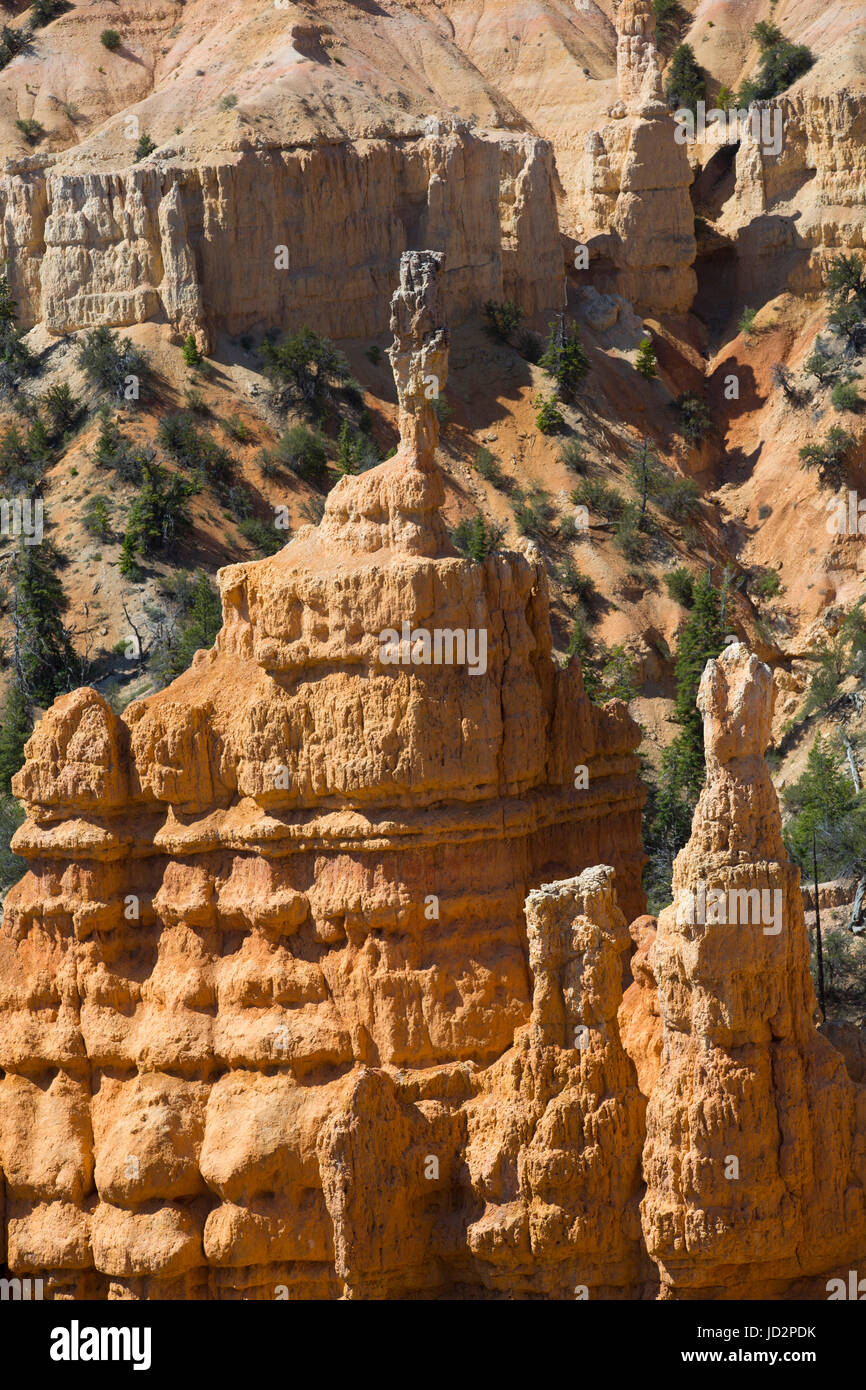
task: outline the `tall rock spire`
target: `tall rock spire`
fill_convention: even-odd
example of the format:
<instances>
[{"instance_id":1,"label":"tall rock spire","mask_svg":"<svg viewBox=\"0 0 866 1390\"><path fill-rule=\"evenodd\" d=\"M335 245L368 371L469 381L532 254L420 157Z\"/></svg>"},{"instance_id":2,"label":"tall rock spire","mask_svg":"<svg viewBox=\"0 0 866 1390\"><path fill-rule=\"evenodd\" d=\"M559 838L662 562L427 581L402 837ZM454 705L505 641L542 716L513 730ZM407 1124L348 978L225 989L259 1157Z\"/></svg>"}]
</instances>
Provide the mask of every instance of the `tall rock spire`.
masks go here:
<instances>
[{"instance_id":1,"label":"tall rock spire","mask_svg":"<svg viewBox=\"0 0 866 1390\"><path fill-rule=\"evenodd\" d=\"M395 380L399 405L398 424L402 449L414 450L418 468L430 468L438 438L438 420L433 403L444 391L448 372L449 335L446 328L440 276L444 261L443 252L407 251L401 257L399 286L392 297L390 326L395 339L388 352Z\"/></svg>"},{"instance_id":2,"label":"tall rock spire","mask_svg":"<svg viewBox=\"0 0 866 1390\"><path fill-rule=\"evenodd\" d=\"M448 369L448 341L440 279L444 261L442 252L408 251L401 256L399 286L392 298L391 328L395 339L389 351L398 397L400 445L394 458L381 467L359 477L346 477L329 493L320 533L331 543L356 552L386 550L432 557L453 553L439 509L445 498L444 484L435 460L439 424L433 402L444 392Z\"/></svg>"},{"instance_id":3,"label":"tall rock spire","mask_svg":"<svg viewBox=\"0 0 866 1390\"><path fill-rule=\"evenodd\" d=\"M611 122L587 135L581 200L595 287L615 291L631 301L639 314L688 312L698 285L692 266L695 258L694 211L688 190L693 178L685 145L677 142L674 121L663 97L658 53L654 43L655 19L649 0L624 0L616 13L618 102L610 109Z\"/></svg>"},{"instance_id":4,"label":"tall rock spire","mask_svg":"<svg viewBox=\"0 0 866 1390\"><path fill-rule=\"evenodd\" d=\"M655 14L650 0L623 0L616 13L617 45L617 84L620 97L627 105L632 105L648 90L654 90L660 79L659 57L655 42Z\"/></svg>"},{"instance_id":5,"label":"tall rock spire","mask_svg":"<svg viewBox=\"0 0 866 1390\"><path fill-rule=\"evenodd\" d=\"M661 914L650 960L658 985L663 1031L662 1067L648 1107L643 1228L649 1252L659 1265L663 1294L681 1297L784 1297L791 1288L826 1298L826 1279L866 1256L866 1091L849 1080L841 1057L818 1032L798 869L789 862L782 843L779 807L763 755L768 740L775 691L770 670L738 643L706 666L697 700L705 721L707 781L695 811L691 839L675 861L674 903Z\"/></svg>"}]
</instances>

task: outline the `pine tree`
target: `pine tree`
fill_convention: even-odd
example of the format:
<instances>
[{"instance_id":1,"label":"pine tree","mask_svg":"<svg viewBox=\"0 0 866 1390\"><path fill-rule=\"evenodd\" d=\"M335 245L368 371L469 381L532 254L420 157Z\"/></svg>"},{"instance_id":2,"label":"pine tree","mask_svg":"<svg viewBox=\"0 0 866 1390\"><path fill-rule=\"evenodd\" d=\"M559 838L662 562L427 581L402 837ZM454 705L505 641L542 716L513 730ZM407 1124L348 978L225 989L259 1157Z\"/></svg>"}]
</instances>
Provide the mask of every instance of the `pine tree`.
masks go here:
<instances>
[{"instance_id":1,"label":"pine tree","mask_svg":"<svg viewBox=\"0 0 866 1390\"><path fill-rule=\"evenodd\" d=\"M196 651L211 647L222 625L222 608L219 594L205 572L200 571L196 577L187 609L187 617L171 653L168 670L172 676L177 676L188 668Z\"/></svg>"},{"instance_id":2,"label":"pine tree","mask_svg":"<svg viewBox=\"0 0 866 1390\"><path fill-rule=\"evenodd\" d=\"M353 475L359 472L359 458L358 443L348 421L344 420L341 426L338 438L336 466L338 472L342 475Z\"/></svg>"},{"instance_id":3,"label":"pine tree","mask_svg":"<svg viewBox=\"0 0 866 1390\"><path fill-rule=\"evenodd\" d=\"M182 353L184 361L187 366L194 367L202 362L202 355L198 348L194 335L190 332L184 341L182 348Z\"/></svg>"},{"instance_id":4,"label":"pine tree","mask_svg":"<svg viewBox=\"0 0 866 1390\"><path fill-rule=\"evenodd\" d=\"M658 460L647 436L645 436L640 449L636 450L630 459L630 470L635 484L640 493L640 509L639 514L642 519L645 515L649 494L656 492L658 485Z\"/></svg>"},{"instance_id":5,"label":"pine tree","mask_svg":"<svg viewBox=\"0 0 866 1390\"><path fill-rule=\"evenodd\" d=\"M12 293L7 273L4 269L0 275L0 388L13 391L22 377L33 373L36 368L36 359L23 341L23 332L18 326L18 305Z\"/></svg>"},{"instance_id":6,"label":"pine tree","mask_svg":"<svg viewBox=\"0 0 866 1390\"><path fill-rule=\"evenodd\" d=\"M198 480L189 482L158 464L143 460L141 487L130 509L127 531L123 542L121 558L121 573L131 573L129 565L137 554L149 554L171 546L176 536L189 528L191 523L188 504L189 498L201 490Z\"/></svg>"},{"instance_id":7,"label":"pine tree","mask_svg":"<svg viewBox=\"0 0 866 1390\"><path fill-rule=\"evenodd\" d=\"M633 699L638 694L637 674L635 662L620 643L611 648L602 667L601 678L605 699L620 699L627 702Z\"/></svg>"},{"instance_id":8,"label":"pine tree","mask_svg":"<svg viewBox=\"0 0 866 1390\"><path fill-rule=\"evenodd\" d=\"M641 376L648 380L655 378L657 374L655 349L650 337L645 337L640 341L636 362L636 369Z\"/></svg>"},{"instance_id":9,"label":"pine tree","mask_svg":"<svg viewBox=\"0 0 866 1390\"><path fill-rule=\"evenodd\" d=\"M73 395L67 383L53 384L46 392L42 401L49 419L50 437L56 441L61 440L64 434L74 427L82 412L82 408Z\"/></svg>"},{"instance_id":10,"label":"pine tree","mask_svg":"<svg viewBox=\"0 0 866 1390\"><path fill-rule=\"evenodd\" d=\"M62 619L69 605L56 571L58 554L47 540L39 545L21 544L16 555L13 570L13 612L16 678L27 707L50 705L57 695L70 688L76 672L76 658L70 635Z\"/></svg>"},{"instance_id":11,"label":"pine tree","mask_svg":"<svg viewBox=\"0 0 866 1390\"><path fill-rule=\"evenodd\" d=\"M601 703L605 697L602 688L600 676L594 659L593 642L588 630L586 620L582 613L578 613L574 619L572 631L565 655L567 665L572 657L576 657L580 663L585 693L592 703Z\"/></svg>"},{"instance_id":12,"label":"pine tree","mask_svg":"<svg viewBox=\"0 0 866 1390\"><path fill-rule=\"evenodd\" d=\"M18 314L17 309L17 303L12 293L8 278L8 273L4 270L0 276L0 333L4 333L17 325Z\"/></svg>"},{"instance_id":13,"label":"pine tree","mask_svg":"<svg viewBox=\"0 0 866 1390\"><path fill-rule=\"evenodd\" d=\"M123 577L135 581L141 577L141 571L136 559L137 549L135 536L131 533L127 533L123 539L118 564L119 571Z\"/></svg>"},{"instance_id":14,"label":"pine tree","mask_svg":"<svg viewBox=\"0 0 866 1390\"><path fill-rule=\"evenodd\" d=\"M577 387L590 370L589 358L581 342L577 327L573 324L563 330L559 324L552 324L550 338L546 349L538 364L555 379L557 386L557 396L564 401L573 400Z\"/></svg>"},{"instance_id":15,"label":"pine tree","mask_svg":"<svg viewBox=\"0 0 866 1390\"><path fill-rule=\"evenodd\" d=\"M677 740L681 748L679 767L684 786L696 802L703 785L705 774L703 742L703 721L696 704L698 689L707 661L718 656L724 645L724 630L721 605L721 591L715 588L707 576L703 574L694 585L692 609L678 644L675 665L676 690L674 720L682 728Z\"/></svg>"},{"instance_id":16,"label":"pine tree","mask_svg":"<svg viewBox=\"0 0 866 1390\"><path fill-rule=\"evenodd\" d=\"M693 585L693 606L679 642L675 663L676 693L674 719L680 726L680 732L662 755L658 787L651 787L647 813L647 846L649 857L647 888L654 909L670 900L670 877L675 855L688 839L693 812L705 778L702 718L696 704L698 688L707 660L718 656L724 645L724 603L728 578L720 589L715 589L706 574Z\"/></svg>"},{"instance_id":17,"label":"pine tree","mask_svg":"<svg viewBox=\"0 0 866 1390\"><path fill-rule=\"evenodd\" d=\"M706 85L702 71L696 60L693 48L688 43L682 43L674 50L667 71L665 86L665 96L672 105L689 109L695 111L699 100L706 99Z\"/></svg>"},{"instance_id":18,"label":"pine tree","mask_svg":"<svg viewBox=\"0 0 866 1390\"><path fill-rule=\"evenodd\" d=\"M0 794L11 795L11 779L20 769L24 761L24 748L32 730L32 724L27 707L27 703L17 683L13 681L9 688L0 720Z\"/></svg>"},{"instance_id":19,"label":"pine tree","mask_svg":"<svg viewBox=\"0 0 866 1390\"><path fill-rule=\"evenodd\" d=\"M808 756L805 770L796 783L788 789L785 798L786 808L794 812L786 827L786 837L791 854L804 869L808 869L811 862L813 836L818 830L839 826L855 805L856 795L852 784L841 767L839 757L819 734L815 739Z\"/></svg>"}]
</instances>

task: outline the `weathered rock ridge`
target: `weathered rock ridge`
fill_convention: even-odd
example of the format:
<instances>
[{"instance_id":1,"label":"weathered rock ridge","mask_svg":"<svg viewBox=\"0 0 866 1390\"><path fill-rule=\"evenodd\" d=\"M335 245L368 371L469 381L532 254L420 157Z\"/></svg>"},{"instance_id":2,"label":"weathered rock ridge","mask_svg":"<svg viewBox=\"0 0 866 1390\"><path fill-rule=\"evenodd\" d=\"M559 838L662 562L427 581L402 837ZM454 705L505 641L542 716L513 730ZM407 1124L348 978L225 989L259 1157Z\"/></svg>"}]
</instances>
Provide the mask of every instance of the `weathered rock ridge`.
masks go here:
<instances>
[{"instance_id":1,"label":"weathered rock ridge","mask_svg":"<svg viewBox=\"0 0 866 1390\"><path fill-rule=\"evenodd\" d=\"M168 157L124 167L68 159L24 160L0 177L0 256L6 259L25 326L41 322L55 334L98 325L126 326L152 319L166 320L182 335L192 332L204 342L257 327L313 325L332 337L374 337L387 331L390 296L401 252L413 246L435 246L447 255L443 292L452 322L478 311L486 299L514 298L529 314L557 302L562 273L552 152L548 143L528 135L475 136L461 121L434 121L424 138L358 140L289 149L249 148L196 164Z\"/></svg>"},{"instance_id":2,"label":"weathered rock ridge","mask_svg":"<svg viewBox=\"0 0 866 1390\"><path fill-rule=\"evenodd\" d=\"M448 368L439 254L405 254L391 320L403 442L395 458L332 489L320 527L307 527L277 556L220 572L225 622L215 646L166 690L116 715L93 689L60 698L37 727L14 787L29 815L14 841L31 870L7 897L0 946L0 1160L5 1180L6 1261L13 1272L40 1271L52 1293L104 1297L368 1297L442 1291L563 1293L577 1286L621 1295L642 1277L637 1203L643 1102L615 1029L626 926L612 889L630 915L642 910L638 730L621 702L598 709L584 695L579 668L553 665L543 565L521 554L499 554L478 565L454 555L441 519L431 376L444 388ZM553 878L570 880L532 902L525 926L525 895ZM459 643L472 635L485 658L470 669ZM425 664L436 631L447 641L441 664ZM571 883L574 872L606 860L610 867Z\"/></svg>"},{"instance_id":3,"label":"weathered rock ridge","mask_svg":"<svg viewBox=\"0 0 866 1390\"><path fill-rule=\"evenodd\" d=\"M769 112L776 108L784 138L777 154L748 125L736 154L733 191L721 210L718 225L737 249L737 276L731 290L744 297L764 298L787 291L799 295L819 293L829 261L838 253L861 252L866 244L866 110L862 92L844 88L830 93L818 92L805 87L764 104Z\"/></svg>"}]
</instances>

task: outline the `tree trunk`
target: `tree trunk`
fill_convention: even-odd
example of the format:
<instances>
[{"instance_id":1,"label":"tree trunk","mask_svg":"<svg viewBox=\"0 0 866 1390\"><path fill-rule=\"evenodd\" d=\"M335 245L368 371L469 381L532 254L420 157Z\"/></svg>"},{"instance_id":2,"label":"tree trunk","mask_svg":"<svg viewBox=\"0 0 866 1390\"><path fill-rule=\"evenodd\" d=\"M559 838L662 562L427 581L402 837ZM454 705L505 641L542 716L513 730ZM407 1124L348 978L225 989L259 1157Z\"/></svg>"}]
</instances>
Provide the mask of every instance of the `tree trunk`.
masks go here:
<instances>
[{"instance_id":1,"label":"tree trunk","mask_svg":"<svg viewBox=\"0 0 866 1390\"><path fill-rule=\"evenodd\" d=\"M816 930L816 956L818 979L818 1002L822 1017L822 1023L826 1020L823 948L820 918L819 895L819 888L817 870L816 835L813 827L813 877L815 898Z\"/></svg>"},{"instance_id":2,"label":"tree trunk","mask_svg":"<svg viewBox=\"0 0 866 1390\"><path fill-rule=\"evenodd\" d=\"M842 739L845 747L849 769L856 794L862 791L862 783L854 754L854 749L846 733L842 731Z\"/></svg>"},{"instance_id":3,"label":"tree trunk","mask_svg":"<svg viewBox=\"0 0 866 1390\"><path fill-rule=\"evenodd\" d=\"M848 925L848 930L857 934L866 928L866 922L864 922L864 908L866 908L866 874L859 881L856 890Z\"/></svg>"}]
</instances>

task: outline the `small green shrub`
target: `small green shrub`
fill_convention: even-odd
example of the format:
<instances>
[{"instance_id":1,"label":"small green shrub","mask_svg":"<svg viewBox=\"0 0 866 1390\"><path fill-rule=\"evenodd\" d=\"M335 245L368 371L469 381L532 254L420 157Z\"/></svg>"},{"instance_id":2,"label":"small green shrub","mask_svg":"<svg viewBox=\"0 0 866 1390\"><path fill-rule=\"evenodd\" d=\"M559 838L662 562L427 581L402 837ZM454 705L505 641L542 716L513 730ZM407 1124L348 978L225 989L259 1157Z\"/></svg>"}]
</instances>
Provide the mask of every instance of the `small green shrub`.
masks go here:
<instances>
[{"instance_id":1,"label":"small green shrub","mask_svg":"<svg viewBox=\"0 0 866 1390\"><path fill-rule=\"evenodd\" d=\"M805 371L811 375L815 376L821 385L825 385L838 375L841 364L827 353L826 349L819 336L815 341L812 352L804 364Z\"/></svg>"},{"instance_id":2,"label":"small green shrub","mask_svg":"<svg viewBox=\"0 0 866 1390\"><path fill-rule=\"evenodd\" d=\"M120 399L139 399L149 374L148 359L142 350L107 327L101 326L85 335L78 345L78 361L93 384L101 390L108 392Z\"/></svg>"},{"instance_id":3,"label":"small green shrub","mask_svg":"<svg viewBox=\"0 0 866 1390\"><path fill-rule=\"evenodd\" d=\"M774 24L768 21L759 21L753 27L751 31L752 38L763 52L783 41L784 36L781 30Z\"/></svg>"},{"instance_id":4,"label":"small green shrub","mask_svg":"<svg viewBox=\"0 0 866 1390\"><path fill-rule=\"evenodd\" d=\"M591 605L598 595L595 583L590 576L583 574L569 557L554 569L555 576L563 590L572 595L585 605Z\"/></svg>"},{"instance_id":5,"label":"small green shrub","mask_svg":"<svg viewBox=\"0 0 866 1390\"><path fill-rule=\"evenodd\" d=\"M39 142L45 136L45 131L42 125L36 120L32 118L18 119L15 123L17 127L29 144L33 145Z\"/></svg>"},{"instance_id":6,"label":"small green shrub","mask_svg":"<svg viewBox=\"0 0 866 1390\"><path fill-rule=\"evenodd\" d=\"M753 588L760 598L767 600L777 595L781 589L781 580L777 571L772 569L766 569L761 571L754 581Z\"/></svg>"},{"instance_id":7,"label":"small green shrub","mask_svg":"<svg viewBox=\"0 0 866 1390\"><path fill-rule=\"evenodd\" d=\"M656 23L657 40L660 46L669 46L675 42L683 28L691 22L691 17L678 0L653 0L653 7Z\"/></svg>"},{"instance_id":8,"label":"small green shrub","mask_svg":"<svg viewBox=\"0 0 866 1390\"><path fill-rule=\"evenodd\" d=\"M621 644L615 644L609 651L601 667L601 699L618 699L628 702L638 694L638 672L636 664Z\"/></svg>"},{"instance_id":9,"label":"small green shrub","mask_svg":"<svg viewBox=\"0 0 866 1390\"><path fill-rule=\"evenodd\" d=\"M534 488L526 495L520 489L515 490L513 501L515 524L519 534L541 540L547 537L555 512L547 493L539 488Z\"/></svg>"},{"instance_id":10,"label":"small green shrub","mask_svg":"<svg viewBox=\"0 0 866 1390\"><path fill-rule=\"evenodd\" d=\"M74 397L68 384L64 382L50 386L42 398L42 405L48 417L49 431L53 441L60 441L79 421L83 412L83 407Z\"/></svg>"},{"instance_id":11,"label":"small green shrub","mask_svg":"<svg viewBox=\"0 0 866 1390\"><path fill-rule=\"evenodd\" d=\"M303 328L286 337L282 342L273 343L266 337L259 350L265 374L280 388L284 388L299 396L305 405L320 409L328 396L350 379L350 368L344 354L328 339L309 328Z\"/></svg>"},{"instance_id":12,"label":"small green shrub","mask_svg":"<svg viewBox=\"0 0 866 1390\"><path fill-rule=\"evenodd\" d=\"M107 28L100 33L100 41L107 50L114 52L120 48L121 44L121 36L115 29Z\"/></svg>"},{"instance_id":13,"label":"small green shrub","mask_svg":"<svg viewBox=\"0 0 866 1390\"><path fill-rule=\"evenodd\" d=\"M157 149L156 143L148 133L143 133L139 138L135 148L134 157L134 162L136 163L146 158Z\"/></svg>"},{"instance_id":14,"label":"small green shrub","mask_svg":"<svg viewBox=\"0 0 866 1390\"><path fill-rule=\"evenodd\" d=\"M265 555L273 554L283 548L289 538L287 531L280 530L256 517L249 517L240 521L238 525L238 530L250 544Z\"/></svg>"},{"instance_id":15,"label":"small green shrub","mask_svg":"<svg viewBox=\"0 0 866 1390\"><path fill-rule=\"evenodd\" d=\"M35 0L30 7L30 25L33 30L46 26L59 16L73 7L65 0Z\"/></svg>"},{"instance_id":16,"label":"small green shrub","mask_svg":"<svg viewBox=\"0 0 866 1390\"><path fill-rule=\"evenodd\" d=\"M506 481L498 462L493 453L487 448L483 446L478 449L474 463L475 469L483 479L498 488L502 488Z\"/></svg>"},{"instance_id":17,"label":"small green shrub","mask_svg":"<svg viewBox=\"0 0 866 1390\"><path fill-rule=\"evenodd\" d=\"M858 412L862 404L862 400L856 387L850 382L839 382L834 385L831 394L831 401L835 410L839 412Z\"/></svg>"},{"instance_id":18,"label":"small green shrub","mask_svg":"<svg viewBox=\"0 0 866 1390\"><path fill-rule=\"evenodd\" d=\"M307 482L315 483L321 482L327 471L327 450L325 441L318 432L297 424L287 431L278 441L273 452L278 463L283 467L287 467Z\"/></svg>"},{"instance_id":19,"label":"small green shrub","mask_svg":"<svg viewBox=\"0 0 866 1390\"><path fill-rule=\"evenodd\" d=\"M679 397L675 404L678 415L678 431L688 443L694 446L700 445L711 430L711 419L708 408L702 399L693 393L685 393Z\"/></svg>"},{"instance_id":20,"label":"small green shrub","mask_svg":"<svg viewBox=\"0 0 866 1390\"><path fill-rule=\"evenodd\" d=\"M18 54L24 50L28 42L28 32L22 28L17 30L5 25L0 29L0 69L5 68L13 59Z\"/></svg>"},{"instance_id":21,"label":"small green shrub","mask_svg":"<svg viewBox=\"0 0 866 1390\"><path fill-rule=\"evenodd\" d=\"M799 455L806 467L817 469L821 483L837 489L847 483L847 466L849 454L856 445L856 441L852 435L838 426L831 426L823 442L807 445L800 449Z\"/></svg>"},{"instance_id":22,"label":"small green shrub","mask_svg":"<svg viewBox=\"0 0 866 1390\"><path fill-rule=\"evenodd\" d=\"M554 398L545 399L541 398L536 417L536 424L539 431L545 435L551 435L563 432L565 428L565 420Z\"/></svg>"},{"instance_id":23,"label":"small green shrub","mask_svg":"<svg viewBox=\"0 0 866 1390\"><path fill-rule=\"evenodd\" d=\"M664 582L670 597L684 608L691 609L694 599L694 581L691 573L685 566L680 566L664 575Z\"/></svg>"},{"instance_id":24,"label":"small green shrub","mask_svg":"<svg viewBox=\"0 0 866 1390\"><path fill-rule=\"evenodd\" d=\"M520 325L524 316L523 311L515 302L510 300L499 302L490 299L484 305L484 314L487 321L488 330L499 342L508 343L514 333Z\"/></svg>"},{"instance_id":25,"label":"small green shrub","mask_svg":"<svg viewBox=\"0 0 866 1390\"><path fill-rule=\"evenodd\" d=\"M642 528L643 517L636 503L628 502L622 509L614 527L614 545L630 563L636 563L646 557L649 547L648 539Z\"/></svg>"},{"instance_id":26,"label":"small green shrub","mask_svg":"<svg viewBox=\"0 0 866 1390\"><path fill-rule=\"evenodd\" d=\"M535 365L539 364L544 352L544 343L542 337L534 331L524 328L519 331L516 341L516 347L521 356L528 362Z\"/></svg>"},{"instance_id":27,"label":"small green shrub","mask_svg":"<svg viewBox=\"0 0 866 1390\"><path fill-rule=\"evenodd\" d=\"M578 435L570 438L564 442L560 454L560 459L563 464L572 471L580 475L586 472L589 462L587 455L587 446L586 441L582 436Z\"/></svg>"},{"instance_id":28,"label":"small green shrub","mask_svg":"<svg viewBox=\"0 0 866 1390\"><path fill-rule=\"evenodd\" d=\"M697 512L699 508L700 498L700 489L695 480L670 473L666 470L659 482L654 498L663 512L674 520L681 521Z\"/></svg>"},{"instance_id":29,"label":"small green shrub","mask_svg":"<svg viewBox=\"0 0 866 1390\"><path fill-rule=\"evenodd\" d=\"M567 513L559 519L557 531L559 539L564 543L570 544L585 537L586 529L576 515Z\"/></svg>"},{"instance_id":30,"label":"small green shrub","mask_svg":"<svg viewBox=\"0 0 866 1390\"><path fill-rule=\"evenodd\" d=\"M200 429L189 410L169 414L160 421L158 436L163 447L182 467L195 471L219 492L223 493L233 480L236 465L228 451L216 443L211 436Z\"/></svg>"},{"instance_id":31,"label":"small green shrub","mask_svg":"<svg viewBox=\"0 0 866 1390\"><path fill-rule=\"evenodd\" d=\"M753 102L769 100L780 94L813 66L815 58L807 46L790 42L775 25L762 20L751 32L761 48L761 58L757 74L743 82L738 97L738 105L748 108Z\"/></svg>"},{"instance_id":32,"label":"small green shrub","mask_svg":"<svg viewBox=\"0 0 866 1390\"><path fill-rule=\"evenodd\" d=\"M110 512L106 498L100 494L89 499L85 509L83 521L85 529L89 535L98 540L109 541L112 533Z\"/></svg>"},{"instance_id":33,"label":"small green shrub","mask_svg":"<svg viewBox=\"0 0 866 1390\"><path fill-rule=\"evenodd\" d=\"M453 416L454 412L450 404L444 395L440 393L431 402L434 413L441 427L447 424Z\"/></svg>"},{"instance_id":34,"label":"small green shrub","mask_svg":"<svg viewBox=\"0 0 866 1390\"><path fill-rule=\"evenodd\" d=\"M575 505L582 505L609 521L616 521L622 514L627 503L619 491L602 480L589 478L584 478L570 494L571 500Z\"/></svg>"},{"instance_id":35,"label":"small green shrub","mask_svg":"<svg viewBox=\"0 0 866 1390\"><path fill-rule=\"evenodd\" d=\"M487 523L480 512L474 518L461 520L451 533L452 542L460 554L479 563L485 560L500 549L503 537L503 529L492 522Z\"/></svg>"},{"instance_id":36,"label":"small green shrub","mask_svg":"<svg viewBox=\"0 0 866 1390\"><path fill-rule=\"evenodd\" d=\"M374 467L380 462L379 452L371 436L365 432L353 429L348 421L344 420L339 433L335 466L340 475L355 475Z\"/></svg>"},{"instance_id":37,"label":"small green shrub","mask_svg":"<svg viewBox=\"0 0 866 1390\"><path fill-rule=\"evenodd\" d=\"M100 423L93 458L98 467L114 471L120 480L134 484L140 482L142 474L142 453L133 449L130 442L120 429L108 405L103 405L98 412Z\"/></svg>"},{"instance_id":38,"label":"small green shrub","mask_svg":"<svg viewBox=\"0 0 866 1390\"><path fill-rule=\"evenodd\" d=\"M223 430L235 441L242 444L248 442L252 437L250 429L238 414L234 413L225 419L222 425Z\"/></svg>"}]
</instances>

